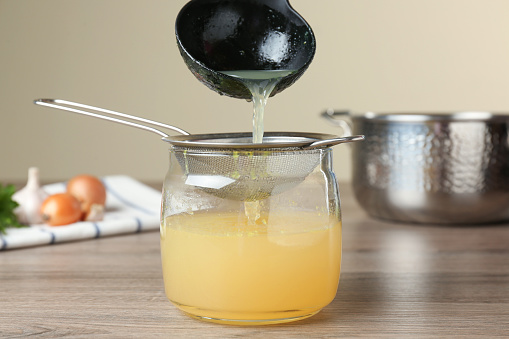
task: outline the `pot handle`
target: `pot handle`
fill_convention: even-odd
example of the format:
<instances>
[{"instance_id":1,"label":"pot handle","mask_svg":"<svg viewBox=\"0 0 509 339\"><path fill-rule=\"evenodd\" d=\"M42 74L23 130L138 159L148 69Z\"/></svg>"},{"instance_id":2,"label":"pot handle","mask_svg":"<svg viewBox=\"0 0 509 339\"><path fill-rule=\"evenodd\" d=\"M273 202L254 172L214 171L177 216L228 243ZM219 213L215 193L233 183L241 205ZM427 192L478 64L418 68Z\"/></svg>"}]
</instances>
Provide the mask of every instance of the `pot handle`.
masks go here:
<instances>
[{"instance_id":1,"label":"pot handle","mask_svg":"<svg viewBox=\"0 0 509 339\"><path fill-rule=\"evenodd\" d=\"M323 118L333 125L342 128L343 132L342 136L352 136L352 128L351 124L347 120L349 120L351 115L349 111L336 111L330 108L321 114Z\"/></svg>"}]
</instances>

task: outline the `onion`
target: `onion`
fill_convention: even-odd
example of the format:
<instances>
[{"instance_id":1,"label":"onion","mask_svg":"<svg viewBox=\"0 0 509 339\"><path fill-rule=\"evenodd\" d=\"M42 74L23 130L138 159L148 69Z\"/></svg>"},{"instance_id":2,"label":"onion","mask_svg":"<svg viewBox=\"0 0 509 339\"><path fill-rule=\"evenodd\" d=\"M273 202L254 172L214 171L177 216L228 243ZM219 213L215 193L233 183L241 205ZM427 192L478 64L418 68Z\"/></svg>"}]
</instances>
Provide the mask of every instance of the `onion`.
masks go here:
<instances>
[{"instance_id":1,"label":"onion","mask_svg":"<svg viewBox=\"0 0 509 339\"><path fill-rule=\"evenodd\" d=\"M104 206L106 201L106 190L102 182L96 177L89 175L79 175L72 178L67 185L67 192L74 196L80 202L82 213L82 219L84 219L90 212L92 205L100 205Z\"/></svg>"},{"instance_id":2,"label":"onion","mask_svg":"<svg viewBox=\"0 0 509 339\"><path fill-rule=\"evenodd\" d=\"M44 222L51 226L59 226L74 223L80 220L82 212L78 201L75 197L68 193L58 193L51 195L45 199L41 206L40 211Z\"/></svg>"}]
</instances>

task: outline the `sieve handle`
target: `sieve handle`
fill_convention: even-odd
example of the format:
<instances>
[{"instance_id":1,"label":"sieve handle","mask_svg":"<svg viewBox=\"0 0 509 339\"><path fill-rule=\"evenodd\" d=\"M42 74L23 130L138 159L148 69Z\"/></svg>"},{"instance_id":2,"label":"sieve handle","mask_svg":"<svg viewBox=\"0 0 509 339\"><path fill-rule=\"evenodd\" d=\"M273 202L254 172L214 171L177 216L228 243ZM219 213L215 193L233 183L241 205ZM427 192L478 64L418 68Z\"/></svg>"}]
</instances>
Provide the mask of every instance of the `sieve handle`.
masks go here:
<instances>
[{"instance_id":1,"label":"sieve handle","mask_svg":"<svg viewBox=\"0 0 509 339\"><path fill-rule=\"evenodd\" d=\"M177 127L139 117L123 113L101 108L83 104L60 99L38 99L33 101L35 104L49 107L89 116L138 128L155 133L163 137L168 137L169 135L155 128L138 123L105 115L106 114L117 116L150 125L166 128L184 135L188 135L191 134ZM87 109L88 111L80 110L82 109Z\"/></svg>"},{"instance_id":2,"label":"sieve handle","mask_svg":"<svg viewBox=\"0 0 509 339\"><path fill-rule=\"evenodd\" d=\"M316 141L302 148L305 149L312 149L322 147L330 147L339 144L343 143L347 143L357 141L361 141L365 139L365 135L356 135L354 136L340 137L329 139Z\"/></svg>"}]
</instances>

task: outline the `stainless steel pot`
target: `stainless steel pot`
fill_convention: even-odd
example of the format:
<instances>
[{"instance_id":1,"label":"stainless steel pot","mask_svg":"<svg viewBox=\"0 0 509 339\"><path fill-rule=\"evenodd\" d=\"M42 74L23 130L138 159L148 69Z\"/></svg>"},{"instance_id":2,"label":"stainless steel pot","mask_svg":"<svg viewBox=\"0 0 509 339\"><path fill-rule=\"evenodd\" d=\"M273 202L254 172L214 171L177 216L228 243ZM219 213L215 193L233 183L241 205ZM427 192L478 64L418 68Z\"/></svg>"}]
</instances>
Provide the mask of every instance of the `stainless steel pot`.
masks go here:
<instances>
[{"instance_id":1,"label":"stainless steel pot","mask_svg":"<svg viewBox=\"0 0 509 339\"><path fill-rule=\"evenodd\" d=\"M509 158L508 129L509 115L480 112L466 112L446 114L389 114L371 113L355 114L329 111L321 115L343 128L346 134L365 134L365 142L352 144L353 170L353 186L356 198L363 209L372 217L396 221L418 223L447 224L478 224L498 222L509 220Z\"/></svg>"}]
</instances>

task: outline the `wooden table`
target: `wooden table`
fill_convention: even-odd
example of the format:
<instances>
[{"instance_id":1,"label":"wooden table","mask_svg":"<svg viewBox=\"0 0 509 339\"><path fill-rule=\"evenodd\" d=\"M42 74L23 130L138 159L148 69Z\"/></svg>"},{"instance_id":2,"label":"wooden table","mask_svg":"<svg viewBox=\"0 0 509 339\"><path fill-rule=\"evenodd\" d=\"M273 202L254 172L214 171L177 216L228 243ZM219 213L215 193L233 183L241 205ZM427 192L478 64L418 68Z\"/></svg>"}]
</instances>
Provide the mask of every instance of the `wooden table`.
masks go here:
<instances>
[{"instance_id":1,"label":"wooden table","mask_svg":"<svg viewBox=\"0 0 509 339\"><path fill-rule=\"evenodd\" d=\"M25 336L99 338L103 337L122 338L134 337L145 338L229 338L234 337L265 338L408 337L509 337L509 224L473 227L443 227L387 223L369 218L354 202L349 185L342 185L343 235L343 259L340 285L336 299L319 314L303 321L281 325L254 327L227 326L202 322L184 316L167 301L163 290L158 233L154 232L10 251L0 253L0 338L17 338Z\"/></svg>"}]
</instances>

